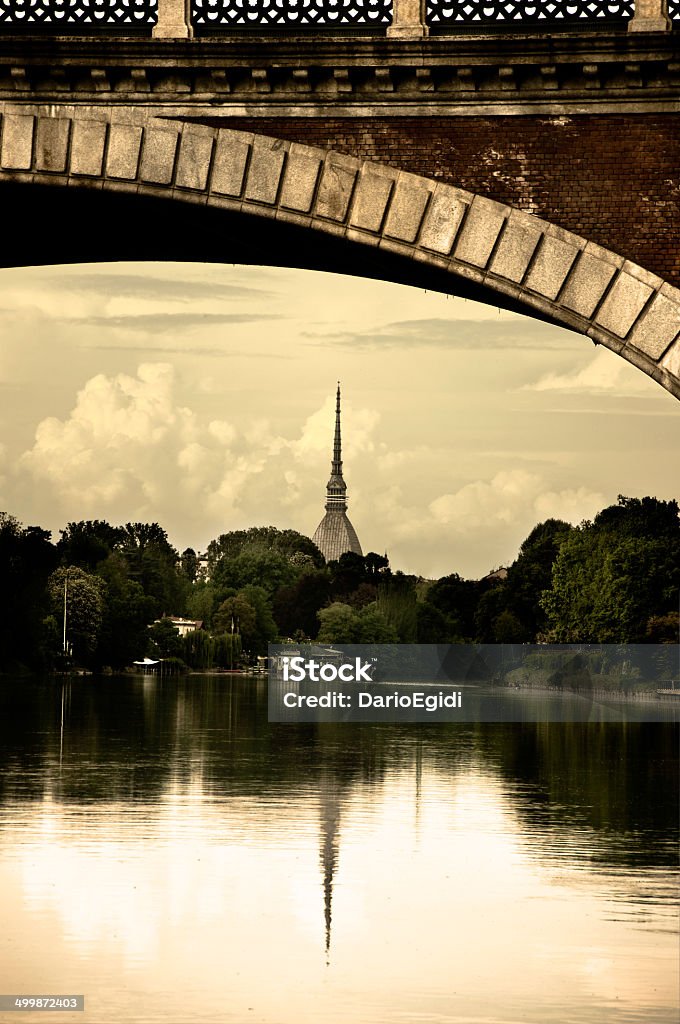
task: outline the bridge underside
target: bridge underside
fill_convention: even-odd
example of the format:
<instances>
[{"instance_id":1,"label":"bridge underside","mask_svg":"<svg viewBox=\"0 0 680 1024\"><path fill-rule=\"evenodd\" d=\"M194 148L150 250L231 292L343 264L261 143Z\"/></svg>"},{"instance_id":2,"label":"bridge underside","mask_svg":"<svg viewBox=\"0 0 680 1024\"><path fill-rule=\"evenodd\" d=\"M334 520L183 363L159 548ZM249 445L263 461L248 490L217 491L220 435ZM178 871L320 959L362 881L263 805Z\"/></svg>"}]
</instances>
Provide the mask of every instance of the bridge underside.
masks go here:
<instances>
[{"instance_id":1,"label":"bridge underside","mask_svg":"<svg viewBox=\"0 0 680 1024\"><path fill-rule=\"evenodd\" d=\"M171 260L293 266L384 279L477 299L563 326L613 350L680 398L680 292L663 279L618 254L536 216L452 185L326 149L227 129L164 120L137 112L129 121L116 111L92 113L54 107L30 113L25 108L5 110L0 127L0 195L22 230L15 233L2 259L7 266L118 260Z\"/></svg>"},{"instance_id":2,"label":"bridge underside","mask_svg":"<svg viewBox=\"0 0 680 1024\"><path fill-rule=\"evenodd\" d=\"M536 310L528 311L524 303L436 267L418 263L402 255L359 245L337 236L313 233L302 227L231 210L216 209L170 199L88 189L63 190L48 186L32 186L8 183L0 191L5 204L21 222L49 225L49 231L42 230L38 242L33 231L17 234L10 248L0 253L0 267L118 262L161 261L275 266L326 272L391 282L457 296L492 305L565 327L558 319Z\"/></svg>"}]
</instances>

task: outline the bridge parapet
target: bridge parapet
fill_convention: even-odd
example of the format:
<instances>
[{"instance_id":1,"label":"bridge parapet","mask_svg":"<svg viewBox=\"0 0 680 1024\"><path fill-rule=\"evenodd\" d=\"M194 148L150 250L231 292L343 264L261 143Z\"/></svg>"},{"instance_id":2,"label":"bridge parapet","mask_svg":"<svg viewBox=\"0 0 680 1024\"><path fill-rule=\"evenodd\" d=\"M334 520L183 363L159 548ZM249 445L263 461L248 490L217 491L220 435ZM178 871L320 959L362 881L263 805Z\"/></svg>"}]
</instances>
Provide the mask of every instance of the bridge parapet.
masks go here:
<instances>
[{"instance_id":1,"label":"bridge parapet","mask_svg":"<svg viewBox=\"0 0 680 1024\"><path fill-rule=\"evenodd\" d=\"M382 31L392 39L423 39L431 32L446 34L537 31L543 34L571 30L654 32L671 30L674 21L680 22L680 0L497 0L278 0L274 3L259 0L161 0L0 0L0 32L55 35L113 33L123 36L140 33L159 38L186 39L201 34L231 35L235 32L280 30L336 33L346 30L362 33Z\"/></svg>"}]
</instances>

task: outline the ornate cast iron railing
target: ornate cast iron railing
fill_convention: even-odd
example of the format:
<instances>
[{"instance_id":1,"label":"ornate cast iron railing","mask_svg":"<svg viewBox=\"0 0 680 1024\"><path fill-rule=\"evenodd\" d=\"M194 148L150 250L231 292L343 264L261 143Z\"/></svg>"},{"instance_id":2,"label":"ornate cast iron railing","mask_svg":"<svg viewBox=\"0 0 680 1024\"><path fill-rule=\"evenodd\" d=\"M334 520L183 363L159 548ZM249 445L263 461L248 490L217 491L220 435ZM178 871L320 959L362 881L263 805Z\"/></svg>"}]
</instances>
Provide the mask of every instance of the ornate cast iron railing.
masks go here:
<instances>
[{"instance_id":1,"label":"ornate cast iron railing","mask_svg":"<svg viewBox=\"0 0 680 1024\"><path fill-rule=\"evenodd\" d=\"M223 31L232 27L236 29L291 28L313 28L317 26L326 30L336 28L384 28L392 23L392 0L192 0L192 24L197 32L214 30Z\"/></svg>"},{"instance_id":2,"label":"ornate cast iron railing","mask_svg":"<svg viewBox=\"0 0 680 1024\"><path fill-rule=\"evenodd\" d=\"M494 27L508 29L514 26L542 28L576 28L597 27L605 23L612 26L618 23L623 26L634 15L634 0L457 0L427 0L427 21L433 30L455 32L465 28Z\"/></svg>"},{"instance_id":3,"label":"ornate cast iron railing","mask_svg":"<svg viewBox=\"0 0 680 1024\"><path fill-rule=\"evenodd\" d=\"M388 34L414 38L413 27L423 23L419 19L402 22L399 5L393 13L393 0L189 0L190 9L184 15L182 0L0 0L0 34L26 33L52 35L91 34L103 33L125 35L154 34L162 37L213 34L228 34L233 31L296 30L359 32L388 30ZM473 31L505 30L554 32L561 29L636 28L635 0L425 0L425 22L431 32L454 34ZM664 27L663 15L650 21L646 9L650 0L637 0L642 20L638 26L645 31ZM668 14L674 28L680 29L680 0L668 0ZM158 4L173 6L170 19L159 17ZM659 7L659 0L651 0L652 7Z\"/></svg>"},{"instance_id":4,"label":"ornate cast iron railing","mask_svg":"<svg viewBox=\"0 0 680 1024\"><path fill-rule=\"evenodd\" d=\"M7 33L19 31L55 35L59 34L94 33L104 30L118 34L127 34L138 32L150 33L157 19L157 0L0 0L0 32Z\"/></svg>"}]
</instances>

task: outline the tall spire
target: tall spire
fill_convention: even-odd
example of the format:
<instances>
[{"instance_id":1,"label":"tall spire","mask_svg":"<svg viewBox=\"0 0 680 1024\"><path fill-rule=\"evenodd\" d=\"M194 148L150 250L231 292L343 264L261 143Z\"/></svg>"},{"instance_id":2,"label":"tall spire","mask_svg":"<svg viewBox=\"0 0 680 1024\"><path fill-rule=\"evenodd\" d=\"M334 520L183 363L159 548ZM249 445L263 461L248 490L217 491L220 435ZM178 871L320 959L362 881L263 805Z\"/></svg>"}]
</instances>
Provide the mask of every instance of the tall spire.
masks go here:
<instances>
[{"instance_id":1,"label":"tall spire","mask_svg":"<svg viewBox=\"0 0 680 1024\"><path fill-rule=\"evenodd\" d=\"M340 381L338 381L336 397L336 413L333 460L332 465L332 474L342 477L341 433L341 398Z\"/></svg>"},{"instance_id":2,"label":"tall spire","mask_svg":"<svg viewBox=\"0 0 680 1024\"><path fill-rule=\"evenodd\" d=\"M341 436L341 389L339 381L336 393L335 426L331 471L326 490L325 514L312 539L327 561L337 560L344 553L350 551L362 555L361 547L355 531L347 516L347 490L343 475Z\"/></svg>"},{"instance_id":3,"label":"tall spire","mask_svg":"<svg viewBox=\"0 0 680 1024\"><path fill-rule=\"evenodd\" d=\"M347 508L346 491L346 485L343 477L341 443L341 395L340 382L338 381L336 396L335 430L332 462L331 467L331 475L327 485L325 510L329 512L346 512Z\"/></svg>"}]
</instances>

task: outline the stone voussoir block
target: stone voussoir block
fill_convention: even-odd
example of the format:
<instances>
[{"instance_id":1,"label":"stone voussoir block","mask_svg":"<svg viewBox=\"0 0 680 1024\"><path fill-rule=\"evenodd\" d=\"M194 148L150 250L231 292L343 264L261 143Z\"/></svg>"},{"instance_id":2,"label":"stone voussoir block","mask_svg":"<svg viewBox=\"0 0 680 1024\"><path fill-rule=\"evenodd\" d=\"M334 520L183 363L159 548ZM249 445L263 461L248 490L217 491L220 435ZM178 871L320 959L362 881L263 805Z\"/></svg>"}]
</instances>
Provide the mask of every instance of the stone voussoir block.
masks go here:
<instances>
[{"instance_id":1,"label":"stone voussoir block","mask_svg":"<svg viewBox=\"0 0 680 1024\"><path fill-rule=\"evenodd\" d=\"M595 319L596 323L610 333L620 338L625 339L648 301L653 292L653 288L644 282L622 270L614 282Z\"/></svg>"},{"instance_id":2,"label":"stone voussoir block","mask_svg":"<svg viewBox=\"0 0 680 1024\"><path fill-rule=\"evenodd\" d=\"M585 245L585 241L567 232L559 230L544 233L524 284L526 288L550 300L555 300L567 277L579 253Z\"/></svg>"},{"instance_id":3,"label":"stone voussoir block","mask_svg":"<svg viewBox=\"0 0 680 1024\"><path fill-rule=\"evenodd\" d=\"M560 304L589 320L592 317L598 305L602 300L614 276L623 264L624 259L592 243L587 243L568 278L560 298Z\"/></svg>"},{"instance_id":4,"label":"stone voussoir block","mask_svg":"<svg viewBox=\"0 0 680 1024\"><path fill-rule=\"evenodd\" d=\"M360 167L360 162L355 158L341 154L329 153L324 163L321 179L318 190L314 213L318 217L341 223L345 221Z\"/></svg>"},{"instance_id":5,"label":"stone voussoir block","mask_svg":"<svg viewBox=\"0 0 680 1024\"><path fill-rule=\"evenodd\" d=\"M35 118L31 115L17 114L4 114L2 125L2 144L0 150L0 164L4 169L13 170L27 170L31 168L33 149L33 134Z\"/></svg>"},{"instance_id":6,"label":"stone voussoir block","mask_svg":"<svg viewBox=\"0 0 680 1024\"><path fill-rule=\"evenodd\" d=\"M292 143L289 151L285 169L283 185L281 189L280 204L284 208L307 214L311 211L325 153L321 150L296 143Z\"/></svg>"},{"instance_id":7,"label":"stone voussoir block","mask_svg":"<svg viewBox=\"0 0 680 1024\"><path fill-rule=\"evenodd\" d=\"M256 202L271 205L276 203L283 170L285 156L290 144L279 139L255 138L252 149L250 163L247 172L245 190L245 199Z\"/></svg>"},{"instance_id":8,"label":"stone voussoir block","mask_svg":"<svg viewBox=\"0 0 680 1024\"><path fill-rule=\"evenodd\" d=\"M75 120L73 123L71 148L70 173L74 175L96 177L102 174L107 128L106 122L90 120Z\"/></svg>"},{"instance_id":9,"label":"stone voussoir block","mask_svg":"<svg viewBox=\"0 0 680 1024\"><path fill-rule=\"evenodd\" d=\"M508 215L508 208L502 204L481 196L475 196L456 242L454 253L456 260L484 269L487 265L494 247Z\"/></svg>"},{"instance_id":10,"label":"stone voussoir block","mask_svg":"<svg viewBox=\"0 0 680 1024\"><path fill-rule=\"evenodd\" d=\"M220 195L235 197L240 197L243 192L246 170L254 137L252 134L239 132L228 129L218 129L211 180L211 191Z\"/></svg>"},{"instance_id":11,"label":"stone voussoir block","mask_svg":"<svg viewBox=\"0 0 680 1024\"><path fill-rule=\"evenodd\" d=\"M630 261L626 260L623 265L623 271L627 274L639 281L647 285L653 290L660 290L665 281L657 275Z\"/></svg>"},{"instance_id":12,"label":"stone voussoir block","mask_svg":"<svg viewBox=\"0 0 680 1024\"><path fill-rule=\"evenodd\" d=\"M109 132L109 139L106 163L106 174L108 178L127 180L134 180L137 176L142 139L142 130L141 126L119 123L112 123Z\"/></svg>"},{"instance_id":13,"label":"stone voussoir block","mask_svg":"<svg viewBox=\"0 0 680 1024\"><path fill-rule=\"evenodd\" d=\"M642 351L653 360L658 360L680 334L680 293L666 284L654 297L642 316L634 326L627 343Z\"/></svg>"},{"instance_id":14,"label":"stone voussoir block","mask_svg":"<svg viewBox=\"0 0 680 1024\"><path fill-rule=\"evenodd\" d=\"M140 170L140 181L151 184L169 185L173 179L179 134L178 129L163 129L155 127L147 127L144 133L144 140Z\"/></svg>"},{"instance_id":15,"label":"stone voussoir block","mask_svg":"<svg viewBox=\"0 0 680 1024\"><path fill-rule=\"evenodd\" d=\"M196 191L204 191L207 186L214 142L214 131L198 126L186 125L182 131L175 179L175 187L183 189L190 189Z\"/></svg>"},{"instance_id":16,"label":"stone voussoir block","mask_svg":"<svg viewBox=\"0 0 680 1024\"><path fill-rule=\"evenodd\" d=\"M386 221L384 233L387 237L411 244L415 243L433 189L423 178L402 171L398 177Z\"/></svg>"},{"instance_id":17,"label":"stone voussoir block","mask_svg":"<svg viewBox=\"0 0 680 1024\"><path fill-rule=\"evenodd\" d=\"M350 224L358 229L375 233L379 233L383 224L388 204L399 172L377 165L363 167L356 187L350 219Z\"/></svg>"},{"instance_id":18,"label":"stone voussoir block","mask_svg":"<svg viewBox=\"0 0 680 1024\"><path fill-rule=\"evenodd\" d=\"M69 139L71 124L71 120L67 118L38 117L35 144L35 170L49 172L64 173L67 165Z\"/></svg>"},{"instance_id":19,"label":"stone voussoir block","mask_svg":"<svg viewBox=\"0 0 680 1024\"><path fill-rule=\"evenodd\" d=\"M502 236L495 251L489 270L493 275L518 283L522 281L534 252L543 233L543 223L533 218L531 214L516 210L512 210L506 222Z\"/></svg>"},{"instance_id":20,"label":"stone voussoir block","mask_svg":"<svg viewBox=\"0 0 680 1024\"><path fill-rule=\"evenodd\" d=\"M660 365L663 369L675 379L675 381L680 383L680 338L678 338L669 348L661 360Z\"/></svg>"},{"instance_id":21,"label":"stone voussoir block","mask_svg":"<svg viewBox=\"0 0 680 1024\"><path fill-rule=\"evenodd\" d=\"M419 240L420 247L429 251L446 256L450 254L462 222L474 198L472 194L456 187L439 183L435 188L426 213Z\"/></svg>"}]
</instances>

